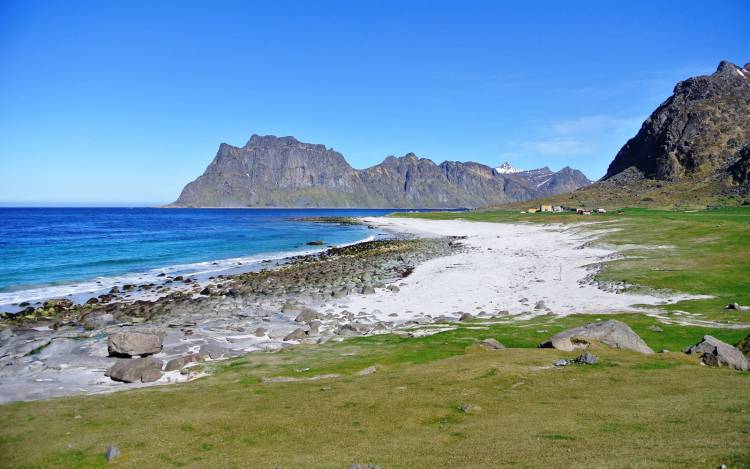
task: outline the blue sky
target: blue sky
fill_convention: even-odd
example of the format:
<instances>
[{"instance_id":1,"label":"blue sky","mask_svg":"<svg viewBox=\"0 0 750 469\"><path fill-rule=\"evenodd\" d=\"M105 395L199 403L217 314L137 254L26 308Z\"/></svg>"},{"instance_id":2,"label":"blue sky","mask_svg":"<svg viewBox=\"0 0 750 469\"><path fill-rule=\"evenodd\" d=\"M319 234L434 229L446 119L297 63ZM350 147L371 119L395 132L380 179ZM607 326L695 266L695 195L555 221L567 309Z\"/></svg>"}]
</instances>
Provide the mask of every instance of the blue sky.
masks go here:
<instances>
[{"instance_id":1,"label":"blue sky","mask_svg":"<svg viewBox=\"0 0 750 469\"><path fill-rule=\"evenodd\" d=\"M354 168L368 167L388 156L412 152L436 160L471 160L493 165L508 160L520 168L577 166L591 178L600 178L616 152L654 108L670 95L675 82L693 75L711 73L722 58L741 64L750 62L750 5L747 1L697 2L418 2L253 2L247 1L75 2L2 0L0 10L0 202L22 204L148 204L174 201L183 185L200 174L223 142L242 146L252 134L293 135L303 141L325 144L343 153Z\"/></svg>"}]
</instances>

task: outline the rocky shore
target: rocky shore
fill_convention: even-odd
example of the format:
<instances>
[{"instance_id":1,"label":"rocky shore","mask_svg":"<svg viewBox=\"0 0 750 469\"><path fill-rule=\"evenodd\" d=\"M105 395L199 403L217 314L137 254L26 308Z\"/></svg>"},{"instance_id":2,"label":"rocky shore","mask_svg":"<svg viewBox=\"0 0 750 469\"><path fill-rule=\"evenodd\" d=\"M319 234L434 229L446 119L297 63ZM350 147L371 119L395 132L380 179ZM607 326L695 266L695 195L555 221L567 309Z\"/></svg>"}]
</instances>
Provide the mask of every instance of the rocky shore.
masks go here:
<instances>
[{"instance_id":1,"label":"rocky shore","mask_svg":"<svg viewBox=\"0 0 750 469\"><path fill-rule=\"evenodd\" d=\"M318 254L291 258L282 264L255 272L214 277L202 282L183 277L166 277L161 285L124 286L79 305L67 299L51 300L36 308L28 306L19 314L4 314L0 323L0 402L39 399L81 392L98 392L152 384L186 381L205 374L203 362L227 358L261 350L272 351L288 345L338 340L343 337L389 331L408 321L378 320L362 311L353 312L336 305L349 295L369 295L380 291L397 292L400 283L417 265L430 259L460 252L465 247L454 236L425 239L394 239L371 241L344 247L335 247ZM137 290L151 293L156 299L127 299L126 294Z\"/></svg>"}]
</instances>

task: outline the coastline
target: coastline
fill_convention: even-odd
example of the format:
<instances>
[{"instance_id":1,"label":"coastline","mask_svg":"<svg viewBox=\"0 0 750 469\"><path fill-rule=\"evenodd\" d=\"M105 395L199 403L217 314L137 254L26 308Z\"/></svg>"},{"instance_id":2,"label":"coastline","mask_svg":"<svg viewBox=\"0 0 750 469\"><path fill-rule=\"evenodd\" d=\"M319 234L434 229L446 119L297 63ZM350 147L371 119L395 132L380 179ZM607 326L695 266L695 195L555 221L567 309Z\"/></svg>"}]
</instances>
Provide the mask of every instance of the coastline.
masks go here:
<instances>
[{"instance_id":1,"label":"coastline","mask_svg":"<svg viewBox=\"0 0 750 469\"><path fill-rule=\"evenodd\" d=\"M272 351L299 343L313 344L355 336L394 332L415 336L451 329L449 323L473 317L526 319L534 316L657 310L660 305L688 298L684 295L663 296L621 293L616 288L605 290L592 281L592 270L618 254L614 250L591 246L592 236L581 226L551 226L375 217L360 219L364 223L397 235L393 239L368 241L304 256L296 256L269 269L233 275L218 275L208 285L189 283L186 290L173 290L156 300L139 300L63 308L45 317L17 322L10 335L5 327L0 343L0 402L41 399L69 394L107 392L144 386L188 381L206 374L203 363L195 363L164 373L154 383L119 383L103 375L117 360L107 354L107 336L118 331L134 331L144 326L157 327L164 332L163 350L154 357L166 361L199 353L207 363L256 351ZM635 304L651 304L652 308L637 308ZM442 322L446 327L431 326Z\"/></svg>"}]
</instances>

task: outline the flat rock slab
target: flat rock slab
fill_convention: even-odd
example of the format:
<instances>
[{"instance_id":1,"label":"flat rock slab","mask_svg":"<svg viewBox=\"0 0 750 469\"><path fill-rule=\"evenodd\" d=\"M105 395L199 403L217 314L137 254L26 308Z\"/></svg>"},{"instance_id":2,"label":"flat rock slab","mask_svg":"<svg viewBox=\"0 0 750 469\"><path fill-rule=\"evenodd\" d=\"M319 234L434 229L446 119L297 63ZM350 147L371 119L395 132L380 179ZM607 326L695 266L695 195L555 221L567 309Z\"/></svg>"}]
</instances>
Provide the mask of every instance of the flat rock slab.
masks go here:
<instances>
[{"instance_id":1,"label":"flat rock slab","mask_svg":"<svg viewBox=\"0 0 750 469\"><path fill-rule=\"evenodd\" d=\"M539 345L540 348L552 348L565 351L572 351L576 349L584 349L588 347L591 341L597 341L614 348L632 350L646 354L654 354L653 350L625 323L615 320L609 320L593 323L561 332Z\"/></svg>"}]
</instances>

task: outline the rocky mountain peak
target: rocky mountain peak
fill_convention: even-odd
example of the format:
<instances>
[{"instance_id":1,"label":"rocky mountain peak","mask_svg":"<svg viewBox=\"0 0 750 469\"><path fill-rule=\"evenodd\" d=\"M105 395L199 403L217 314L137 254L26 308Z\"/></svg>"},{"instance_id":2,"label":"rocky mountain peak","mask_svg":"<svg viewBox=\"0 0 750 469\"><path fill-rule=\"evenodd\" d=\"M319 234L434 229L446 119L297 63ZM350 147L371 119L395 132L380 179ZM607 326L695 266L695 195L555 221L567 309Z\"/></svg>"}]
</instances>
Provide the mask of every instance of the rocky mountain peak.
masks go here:
<instances>
[{"instance_id":1,"label":"rocky mountain peak","mask_svg":"<svg viewBox=\"0 0 750 469\"><path fill-rule=\"evenodd\" d=\"M382 163L363 170L356 170L349 165L341 154L323 145L300 142L293 137L284 137L252 135L244 147L221 144L216 156L200 177L187 184L173 206L188 207L348 207L427 208L477 207L530 199L580 187L581 181L570 178L558 179L550 170L547 179L553 182L540 185L533 183L530 177L498 174L491 168L481 163L448 161L438 165L430 159L418 157L414 152L400 157L388 156ZM589 183L583 176L583 185Z\"/></svg>"},{"instance_id":2,"label":"rocky mountain peak","mask_svg":"<svg viewBox=\"0 0 750 469\"><path fill-rule=\"evenodd\" d=\"M668 181L697 180L721 180L729 174L729 168L735 168L745 153L743 149L750 145L750 73L744 68L723 60L712 75L693 77L679 83L675 86L673 95L660 105L643 124L639 132L624 145L610 165L604 179L610 179L630 168L629 175L642 174L644 178Z\"/></svg>"},{"instance_id":3,"label":"rocky mountain peak","mask_svg":"<svg viewBox=\"0 0 750 469\"><path fill-rule=\"evenodd\" d=\"M505 161L500 165L494 168L497 173L502 174L511 174L520 172L522 170L520 170L516 168L507 161Z\"/></svg>"}]
</instances>

